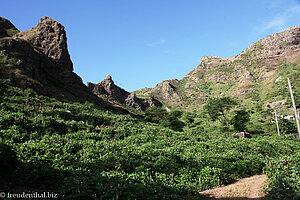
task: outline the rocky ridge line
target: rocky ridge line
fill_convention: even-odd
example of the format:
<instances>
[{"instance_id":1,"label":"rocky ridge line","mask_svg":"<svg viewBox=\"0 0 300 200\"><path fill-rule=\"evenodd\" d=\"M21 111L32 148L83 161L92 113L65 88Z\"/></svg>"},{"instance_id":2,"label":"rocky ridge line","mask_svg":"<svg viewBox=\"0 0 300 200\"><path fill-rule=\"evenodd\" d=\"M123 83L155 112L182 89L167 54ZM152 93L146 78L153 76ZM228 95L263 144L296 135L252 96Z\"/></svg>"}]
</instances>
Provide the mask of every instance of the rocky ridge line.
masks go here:
<instances>
[{"instance_id":1,"label":"rocky ridge line","mask_svg":"<svg viewBox=\"0 0 300 200\"><path fill-rule=\"evenodd\" d=\"M222 58L215 56L203 56L196 68L187 73L183 79L175 81L175 79L166 80L156 85L156 88L147 88L136 91L137 97L143 97L152 96L164 103L179 106L188 107L192 104L201 105L207 101L207 99L223 95L241 97L245 95L256 91L258 82L268 82L275 76L281 65L284 61L293 62L299 60L300 52L300 26L294 26L282 32L270 35L252 44L244 51L239 55L228 58ZM227 86L227 92L221 90Z\"/></svg>"},{"instance_id":2,"label":"rocky ridge line","mask_svg":"<svg viewBox=\"0 0 300 200\"><path fill-rule=\"evenodd\" d=\"M87 86L94 94L99 95L109 95L114 99L119 102L139 110L145 110L149 107L157 106L158 107L162 106L162 104L157 100L152 97L149 97L145 99L141 99L136 96L135 94L132 94L128 92L116 85L115 84L110 75L107 75L104 80L96 84L89 82L88 81Z\"/></svg>"}]
</instances>

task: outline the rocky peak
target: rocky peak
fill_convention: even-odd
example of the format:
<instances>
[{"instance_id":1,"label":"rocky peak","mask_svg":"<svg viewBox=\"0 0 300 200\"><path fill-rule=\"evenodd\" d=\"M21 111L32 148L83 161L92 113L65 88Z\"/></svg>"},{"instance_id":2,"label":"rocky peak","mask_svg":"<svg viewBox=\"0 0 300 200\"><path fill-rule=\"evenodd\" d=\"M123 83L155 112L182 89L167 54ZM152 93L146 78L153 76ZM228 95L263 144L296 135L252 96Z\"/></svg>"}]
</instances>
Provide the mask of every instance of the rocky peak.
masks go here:
<instances>
[{"instance_id":1,"label":"rocky peak","mask_svg":"<svg viewBox=\"0 0 300 200\"><path fill-rule=\"evenodd\" d=\"M176 100L180 99L180 98L176 92L176 87L171 83L178 83L180 82L176 79L170 79L172 80L167 80L162 82L162 83L157 84L156 87L155 87L159 94L160 93L164 99L169 99Z\"/></svg>"},{"instance_id":2,"label":"rocky peak","mask_svg":"<svg viewBox=\"0 0 300 200\"><path fill-rule=\"evenodd\" d=\"M221 57L215 56L204 56L200 59L200 63L206 60L213 59L218 59Z\"/></svg>"},{"instance_id":3,"label":"rocky peak","mask_svg":"<svg viewBox=\"0 0 300 200\"><path fill-rule=\"evenodd\" d=\"M4 18L0 17L0 38L5 37L9 37L18 32L19 32L13 24L8 20Z\"/></svg>"},{"instance_id":4,"label":"rocky peak","mask_svg":"<svg viewBox=\"0 0 300 200\"><path fill-rule=\"evenodd\" d=\"M109 81L114 83L111 76L110 75L106 75L104 80Z\"/></svg>"},{"instance_id":5,"label":"rocky peak","mask_svg":"<svg viewBox=\"0 0 300 200\"><path fill-rule=\"evenodd\" d=\"M255 52L255 57L263 57L278 56L284 53L289 53L289 51L294 51L298 49L299 49L300 39L300 26L294 26L284 31L279 33L275 33L264 38L255 43L251 44L241 55L248 54L252 52Z\"/></svg>"},{"instance_id":6,"label":"rocky peak","mask_svg":"<svg viewBox=\"0 0 300 200\"><path fill-rule=\"evenodd\" d=\"M72 71L73 67L68 51L66 33L62 25L49 17L43 17L36 27L20 33L8 20L0 17L0 32L1 34L5 33L6 35L0 39L0 54L4 61L5 73L8 77L9 74L14 75L12 83L17 86L24 88L32 88L41 94L62 99L67 99L73 101L90 101L99 104L103 104L103 101L95 95L91 93L83 83L80 77ZM10 58L9 65L7 64Z\"/></svg>"},{"instance_id":7,"label":"rocky peak","mask_svg":"<svg viewBox=\"0 0 300 200\"><path fill-rule=\"evenodd\" d=\"M128 92L114 84L114 80L113 82L111 75L106 75L105 79L104 79L100 82L96 84L89 82L88 81L87 86L94 94L99 95L109 95L115 100L128 106L135 108L139 110L144 110L149 107L156 106L161 106L162 104L157 100L153 98L142 99L138 98L135 94L132 94Z\"/></svg>"},{"instance_id":8,"label":"rocky peak","mask_svg":"<svg viewBox=\"0 0 300 200\"><path fill-rule=\"evenodd\" d=\"M73 71L73 66L67 47L67 39L65 30L63 25L62 25L56 21L49 17L43 17L40 21L37 26L36 26L30 30L19 33L14 36L14 38L18 38L23 39L28 41L35 47L39 49L56 64L60 66L61 70Z\"/></svg>"},{"instance_id":9,"label":"rocky peak","mask_svg":"<svg viewBox=\"0 0 300 200\"><path fill-rule=\"evenodd\" d=\"M104 79L100 82L96 84L90 82L89 81L87 85L89 89L91 89L94 93L99 94L110 95L115 99L121 102L124 102L127 97L130 93L119 87L114 84L114 81L113 81L111 76L110 75L106 75L105 79Z\"/></svg>"}]
</instances>

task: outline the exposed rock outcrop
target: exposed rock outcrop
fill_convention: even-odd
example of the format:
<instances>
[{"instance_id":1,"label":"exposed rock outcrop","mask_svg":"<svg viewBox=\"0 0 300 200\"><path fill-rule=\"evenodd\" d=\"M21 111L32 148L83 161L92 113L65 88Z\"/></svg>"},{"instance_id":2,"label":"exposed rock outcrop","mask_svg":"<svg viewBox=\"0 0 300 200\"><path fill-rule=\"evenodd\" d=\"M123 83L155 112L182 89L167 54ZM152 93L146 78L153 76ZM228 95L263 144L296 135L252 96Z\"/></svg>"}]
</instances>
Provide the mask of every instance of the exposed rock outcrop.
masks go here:
<instances>
[{"instance_id":1,"label":"exposed rock outcrop","mask_svg":"<svg viewBox=\"0 0 300 200\"><path fill-rule=\"evenodd\" d=\"M90 82L87 83L87 87L93 92L96 94L100 94L109 95L119 102L124 103L126 98L130 95L130 93L121 88L116 85L115 84L110 75L106 75L105 79L100 82L101 83L95 84L94 84Z\"/></svg>"},{"instance_id":2,"label":"exposed rock outcrop","mask_svg":"<svg viewBox=\"0 0 300 200\"><path fill-rule=\"evenodd\" d=\"M251 137L250 133L246 132L238 132L240 133L235 133L231 135L231 137L236 138L251 138Z\"/></svg>"},{"instance_id":3,"label":"exposed rock outcrop","mask_svg":"<svg viewBox=\"0 0 300 200\"><path fill-rule=\"evenodd\" d=\"M176 87L173 85L168 81L165 81L161 83L156 86L159 89L157 90L162 90L159 92L161 92L163 96L161 96L165 99L179 99L179 97L177 93L174 91L176 91Z\"/></svg>"},{"instance_id":4,"label":"exposed rock outcrop","mask_svg":"<svg viewBox=\"0 0 300 200\"><path fill-rule=\"evenodd\" d=\"M240 98L250 98L254 100L261 96L264 87L274 81L277 73L279 72L284 62L292 62L296 63L300 61L300 26L294 26L280 33L276 33L266 37L253 44L240 54L229 58L222 58L215 56L203 56L200 61L197 67L189 72L184 78L178 81L167 80L157 84L155 88L147 88L136 91L137 96L142 97L153 96L163 102L174 106L187 107L193 109L197 106L205 104L209 98L224 96L232 96Z\"/></svg>"},{"instance_id":5,"label":"exposed rock outcrop","mask_svg":"<svg viewBox=\"0 0 300 200\"><path fill-rule=\"evenodd\" d=\"M66 33L64 28L61 24L49 17L43 17L40 21L37 26L36 26L30 30L26 31L17 34L12 38L16 39L19 38L30 42L32 45L40 50L57 65L61 67L65 71L73 71L73 66L67 47L67 40Z\"/></svg>"},{"instance_id":6,"label":"exposed rock outcrop","mask_svg":"<svg viewBox=\"0 0 300 200\"><path fill-rule=\"evenodd\" d=\"M94 94L101 95L108 95L110 96L117 101L139 110L144 110L149 107L156 106L162 106L162 104L157 100L152 97L148 97L147 99L142 99L138 98L135 94L132 94L117 86L112 79L111 75L107 75L104 80L103 80L97 84L96 84L89 82L88 81L87 86Z\"/></svg>"},{"instance_id":7,"label":"exposed rock outcrop","mask_svg":"<svg viewBox=\"0 0 300 200\"><path fill-rule=\"evenodd\" d=\"M291 51L295 50L299 48L298 46L300 43L300 26L294 26L282 32L273 34L266 37L262 39L257 42L252 44L246 49L244 53L248 53L254 50L256 54L255 57L260 57L277 56L283 54L284 52L289 53L286 51Z\"/></svg>"},{"instance_id":8,"label":"exposed rock outcrop","mask_svg":"<svg viewBox=\"0 0 300 200\"><path fill-rule=\"evenodd\" d=\"M73 72L73 66L67 47L67 40L66 33L62 25L49 17L43 17L36 27L35 27L30 30L18 33L10 37L4 37L0 38L0 52L1 56L4 61L5 73L14 75L14 84L21 87L26 88L30 87L36 90L42 94L54 97L78 101L91 101L99 104L103 104L103 101L95 95L91 93L83 83L80 77ZM14 26L7 20L0 18L0 32L14 29Z\"/></svg>"}]
</instances>

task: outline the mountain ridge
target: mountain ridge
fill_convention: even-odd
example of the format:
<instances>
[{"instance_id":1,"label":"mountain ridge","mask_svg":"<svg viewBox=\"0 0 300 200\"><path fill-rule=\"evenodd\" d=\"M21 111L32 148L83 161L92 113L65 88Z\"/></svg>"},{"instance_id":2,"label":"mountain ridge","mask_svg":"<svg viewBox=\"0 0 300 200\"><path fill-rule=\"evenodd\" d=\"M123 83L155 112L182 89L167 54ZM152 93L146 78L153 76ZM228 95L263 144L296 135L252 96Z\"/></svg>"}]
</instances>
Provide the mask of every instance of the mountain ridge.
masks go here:
<instances>
[{"instance_id":1,"label":"mountain ridge","mask_svg":"<svg viewBox=\"0 0 300 200\"><path fill-rule=\"evenodd\" d=\"M145 99L141 99L135 96L137 95L133 94L129 93L131 92L126 91L115 84L110 75L107 75L104 80L96 84L89 82L87 83L87 87L95 94L99 96L103 95L110 96L115 100L118 102L134 108L138 110L142 110L144 111L148 108L153 106L160 107L162 106L161 102L160 102L152 97L149 97Z\"/></svg>"},{"instance_id":2,"label":"mountain ridge","mask_svg":"<svg viewBox=\"0 0 300 200\"><path fill-rule=\"evenodd\" d=\"M82 80L73 70L73 64L69 54L67 43L67 36L64 26L50 17L44 16L36 26L29 30L21 32L8 20L0 17L0 34L0 49L0 71L6 77L10 79L13 85L23 88L30 88L43 95L56 98L60 100L65 100L77 102L91 102L96 104L101 107L120 113L129 113L123 106L115 105L105 101L98 96L93 94L82 81Z\"/></svg>"},{"instance_id":3,"label":"mountain ridge","mask_svg":"<svg viewBox=\"0 0 300 200\"><path fill-rule=\"evenodd\" d=\"M240 54L229 58L220 58L216 56L203 56L196 68L192 69L181 79L170 79L157 84L154 88L144 88L130 93L115 85L111 78L97 84L89 83L85 85L77 74L73 72L73 65L68 50L66 33L63 25L49 17L43 17L37 25L30 30L19 32L9 20L0 17L0 52L4 74L13 78L15 84L24 88L32 88L42 94L58 98L81 102L90 101L103 106L113 106L114 102L103 100L104 95L113 97L118 103L114 106L124 108L128 106L141 110L145 110L151 106L161 106L161 103L173 109L194 109L206 103L208 99L216 97L229 96L251 101L261 95L264 102L271 104L273 100L282 100L271 94L263 94L275 91L273 81L278 78L278 74L285 62L296 63L300 61L300 26L294 26L280 33L275 33L253 43ZM298 72L296 67L292 75L297 78ZM282 76L285 77L289 69L287 69ZM269 91L263 87L273 88ZM298 88L299 82L294 82ZM268 95L273 97L263 97Z\"/></svg>"},{"instance_id":4,"label":"mountain ridge","mask_svg":"<svg viewBox=\"0 0 300 200\"><path fill-rule=\"evenodd\" d=\"M300 26L294 26L280 33L275 33L253 43L246 49L238 55L227 58L222 58L215 56L203 56L200 61L197 67L188 72L181 80L174 79L166 80L158 84L153 88L147 88L138 90L133 92L139 97L143 97L152 96L163 102L164 104L178 108L189 108L193 109L196 105L203 105L210 98L225 96L231 96L244 98L245 95L252 93L256 91L255 87L261 87L261 83L266 84L274 78L284 62L290 62L294 63L300 61ZM193 104L193 106L188 105Z\"/></svg>"}]
</instances>

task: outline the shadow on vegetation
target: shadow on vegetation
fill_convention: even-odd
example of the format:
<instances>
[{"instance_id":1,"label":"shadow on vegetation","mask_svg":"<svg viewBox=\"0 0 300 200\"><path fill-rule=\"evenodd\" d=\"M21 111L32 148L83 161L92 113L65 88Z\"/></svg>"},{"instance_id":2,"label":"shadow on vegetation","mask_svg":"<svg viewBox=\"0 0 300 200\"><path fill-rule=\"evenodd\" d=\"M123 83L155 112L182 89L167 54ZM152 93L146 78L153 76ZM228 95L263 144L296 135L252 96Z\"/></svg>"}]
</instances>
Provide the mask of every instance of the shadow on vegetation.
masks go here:
<instances>
[{"instance_id":1,"label":"shadow on vegetation","mask_svg":"<svg viewBox=\"0 0 300 200\"><path fill-rule=\"evenodd\" d=\"M16 154L9 145L0 143L0 156L2 159L5 154L5 162L1 162L0 166L1 176L0 186L1 192L19 193L26 192L30 193L35 192L51 191L59 194L61 199L145 199L188 199L192 197L194 198L198 196L190 193L188 189L184 188L177 188L164 185L158 182L146 182L132 179L118 174L118 172L108 173L98 172L94 170L94 172L81 170L59 170L52 167L50 165L47 161L35 161L24 163L19 160Z\"/></svg>"}]
</instances>

